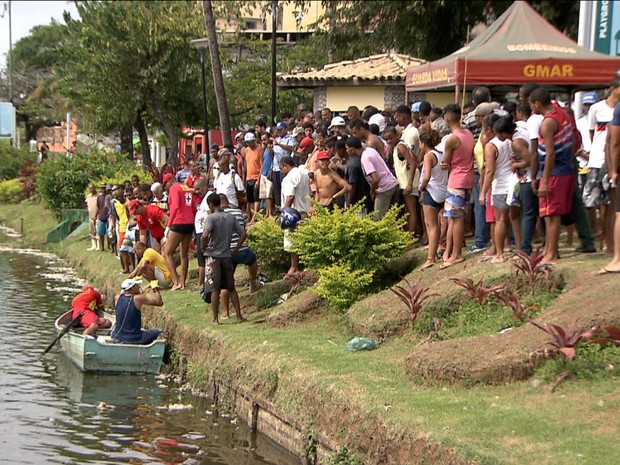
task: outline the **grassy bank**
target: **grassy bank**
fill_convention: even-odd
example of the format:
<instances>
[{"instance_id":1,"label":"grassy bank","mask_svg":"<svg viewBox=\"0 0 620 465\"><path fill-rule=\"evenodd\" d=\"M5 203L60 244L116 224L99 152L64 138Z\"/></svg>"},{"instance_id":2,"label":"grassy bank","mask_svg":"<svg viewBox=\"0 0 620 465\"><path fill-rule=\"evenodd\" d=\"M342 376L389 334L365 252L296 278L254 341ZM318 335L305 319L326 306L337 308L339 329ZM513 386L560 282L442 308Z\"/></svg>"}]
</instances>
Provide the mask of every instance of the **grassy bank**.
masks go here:
<instances>
[{"instance_id":1,"label":"grassy bank","mask_svg":"<svg viewBox=\"0 0 620 465\"><path fill-rule=\"evenodd\" d=\"M550 382L539 376L523 381L497 386L416 382L408 371L404 360L417 350L423 356L458 354L480 339L462 338L424 345L417 334L408 330L386 339L377 351L350 354L343 347L353 335L351 320L361 322L360 327L374 325L397 316L401 308L389 292L378 293L359 303L345 316L327 308L305 291L273 310L281 314L294 307L306 310L302 316L274 326L267 323L239 324L227 319L221 326L213 326L205 305L195 291L168 292L164 292L165 309L150 314L157 323L166 325L178 350L186 357L186 370L193 383L206 385L215 372L228 383L242 387L274 405L307 431L324 434L334 444L349 446L367 458L369 463L418 464L465 463L531 465L537 464L596 465L611 463L620 453L620 422L616 421L620 402L618 378L606 373L587 379L570 379L551 394ZM586 322L591 309L601 305L601 295L615 306L618 294L612 277L593 277L593 272L608 260L602 256L576 256L562 260L569 280L568 291L548 311L562 313L578 310ZM78 237L50 248L67 259L86 277L112 294L122 279L118 262L110 253L87 252L88 242ZM54 227L54 220L38 205L23 204L19 206L0 206L0 218L17 230L24 217L24 243L41 247L45 231ZM471 277L486 276L490 278L507 274L509 265L494 267L469 260L455 271ZM421 278L443 296L456 289L446 276L435 270L429 274L412 274L415 279ZM252 320L260 321L269 316L269 310L258 312L244 289L241 296ZM525 341L513 338L514 350L539 344L537 339ZM486 346L487 353L498 351L499 343Z\"/></svg>"}]
</instances>

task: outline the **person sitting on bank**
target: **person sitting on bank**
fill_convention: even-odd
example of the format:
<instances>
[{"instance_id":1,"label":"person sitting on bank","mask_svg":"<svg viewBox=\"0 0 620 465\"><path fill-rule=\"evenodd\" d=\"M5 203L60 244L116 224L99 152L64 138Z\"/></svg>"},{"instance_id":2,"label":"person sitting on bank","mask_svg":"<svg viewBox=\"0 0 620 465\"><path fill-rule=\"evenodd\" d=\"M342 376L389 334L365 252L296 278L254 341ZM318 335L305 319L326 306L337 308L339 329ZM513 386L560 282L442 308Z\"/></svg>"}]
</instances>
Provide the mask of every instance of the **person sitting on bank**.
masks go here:
<instances>
[{"instance_id":1,"label":"person sitting on bank","mask_svg":"<svg viewBox=\"0 0 620 465\"><path fill-rule=\"evenodd\" d=\"M81 321L81 325L86 328L83 333L84 336L93 335L100 328L110 328L112 324L110 320L106 318L102 318L97 315L96 310L104 311L104 305L101 294L92 286L87 285L83 289L72 301L72 319L75 319L82 311Z\"/></svg>"},{"instance_id":2,"label":"person sitting on bank","mask_svg":"<svg viewBox=\"0 0 620 465\"><path fill-rule=\"evenodd\" d=\"M126 279L121 284L122 292L115 296L115 307L116 323L112 331L111 335L115 342L130 344L149 344L155 340L161 334L162 330L157 328L142 330L141 306L148 305L159 307L163 306L163 300L158 286L156 286L156 282L151 282L151 292L147 293L143 293L140 287L141 281L130 279Z\"/></svg>"},{"instance_id":3,"label":"person sitting on bank","mask_svg":"<svg viewBox=\"0 0 620 465\"><path fill-rule=\"evenodd\" d=\"M129 276L129 278L142 277L150 281L157 280L160 289L170 288L172 281L172 277L165 260L163 256L152 248L148 248L143 242L137 241L134 246L134 250L136 255L140 261L138 265L135 269Z\"/></svg>"}]
</instances>

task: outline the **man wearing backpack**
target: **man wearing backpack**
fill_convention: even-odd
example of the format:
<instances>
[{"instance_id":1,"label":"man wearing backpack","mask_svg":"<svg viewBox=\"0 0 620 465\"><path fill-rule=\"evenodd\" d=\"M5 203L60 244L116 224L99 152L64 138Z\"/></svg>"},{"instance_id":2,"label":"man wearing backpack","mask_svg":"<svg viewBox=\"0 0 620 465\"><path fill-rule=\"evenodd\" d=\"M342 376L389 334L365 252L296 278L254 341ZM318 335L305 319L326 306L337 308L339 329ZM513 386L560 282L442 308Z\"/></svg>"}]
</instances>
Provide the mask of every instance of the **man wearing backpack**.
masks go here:
<instances>
[{"instance_id":1,"label":"man wearing backpack","mask_svg":"<svg viewBox=\"0 0 620 465\"><path fill-rule=\"evenodd\" d=\"M220 157L219 166L219 172L217 177L214 182L214 187L217 194L222 194L226 195L230 205L235 208L239 208L241 200L245 194L245 190L241 176L231 169L230 162L231 152L227 149L221 149L219 153Z\"/></svg>"}]
</instances>

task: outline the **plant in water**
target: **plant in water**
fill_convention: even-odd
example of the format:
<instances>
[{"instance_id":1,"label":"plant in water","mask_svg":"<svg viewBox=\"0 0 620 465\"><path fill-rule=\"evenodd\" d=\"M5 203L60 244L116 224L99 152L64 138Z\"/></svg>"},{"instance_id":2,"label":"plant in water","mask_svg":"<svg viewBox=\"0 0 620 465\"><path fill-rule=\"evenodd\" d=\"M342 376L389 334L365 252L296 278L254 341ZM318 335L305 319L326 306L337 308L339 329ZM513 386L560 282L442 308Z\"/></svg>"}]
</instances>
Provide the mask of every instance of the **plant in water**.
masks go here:
<instances>
[{"instance_id":1,"label":"plant in water","mask_svg":"<svg viewBox=\"0 0 620 465\"><path fill-rule=\"evenodd\" d=\"M577 322L572 323L568 327L564 328L558 325L548 323L544 324L538 323L532 320L527 320L533 325L550 335L552 339L544 344L551 347L544 349L544 355L551 357L555 357L560 356L564 362L568 359L573 360L576 355L575 348L585 339L592 339L599 330L601 326L595 325L587 331L582 333L575 328Z\"/></svg>"},{"instance_id":2,"label":"plant in water","mask_svg":"<svg viewBox=\"0 0 620 465\"><path fill-rule=\"evenodd\" d=\"M516 275L520 274L524 275L532 292L534 292L543 277L547 281L545 282L550 283L550 276L552 272L551 268L543 264L543 255L539 246L531 255L529 255L522 251L517 251L512 265L516 268Z\"/></svg>"},{"instance_id":3,"label":"plant in water","mask_svg":"<svg viewBox=\"0 0 620 465\"><path fill-rule=\"evenodd\" d=\"M532 310L537 309L537 306L527 306L522 303L519 296L514 293L509 293L499 292L501 293L496 293L496 297L505 305L512 310L514 317L520 321L524 321L525 319Z\"/></svg>"},{"instance_id":4,"label":"plant in water","mask_svg":"<svg viewBox=\"0 0 620 465\"><path fill-rule=\"evenodd\" d=\"M438 294L429 294L428 292L431 288L423 288L421 284L421 279L416 283L412 285L408 282L406 278L402 278L408 286L406 287L397 285L389 289L406 305L411 324L414 325L422 309L423 303L431 297Z\"/></svg>"},{"instance_id":5,"label":"plant in water","mask_svg":"<svg viewBox=\"0 0 620 465\"><path fill-rule=\"evenodd\" d=\"M606 326L602 328L607 332L608 336L606 337L601 337L593 338L589 343L596 344L605 345L609 344L613 344L620 347L620 328L611 326Z\"/></svg>"},{"instance_id":6,"label":"plant in water","mask_svg":"<svg viewBox=\"0 0 620 465\"><path fill-rule=\"evenodd\" d=\"M505 289L507 283L504 281L488 287L483 284L483 278L476 282L472 279L468 278L451 278L451 280L461 287L463 287L478 304L483 305L491 295L495 295Z\"/></svg>"}]
</instances>

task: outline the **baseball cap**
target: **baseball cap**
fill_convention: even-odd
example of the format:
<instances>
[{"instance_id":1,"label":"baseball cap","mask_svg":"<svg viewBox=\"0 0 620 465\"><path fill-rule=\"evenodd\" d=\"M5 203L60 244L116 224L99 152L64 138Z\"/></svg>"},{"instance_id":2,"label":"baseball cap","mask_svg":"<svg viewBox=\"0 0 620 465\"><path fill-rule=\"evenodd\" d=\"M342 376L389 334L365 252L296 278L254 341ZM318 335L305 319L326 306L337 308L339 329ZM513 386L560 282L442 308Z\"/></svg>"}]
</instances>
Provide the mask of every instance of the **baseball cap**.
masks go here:
<instances>
[{"instance_id":1,"label":"baseball cap","mask_svg":"<svg viewBox=\"0 0 620 465\"><path fill-rule=\"evenodd\" d=\"M143 284L141 280L130 279L126 279L122 282L121 287L123 291L131 290L134 286Z\"/></svg>"},{"instance_id":2,"label":"baseball cap","mask_svg":"<svg viewBox=\"0 0 620 465\"><path fill-rule=\"evenodd\" d=\"M167 182L171 180L174 176L172 173L168 173L163 176L163 180L162 184L165 186Z\"/></svg>"},{"instance_id":3,"label":"baseball cap","mask_svg":"<svg viewBox=\"0 0 620 465\"><path fill-rule=\"evenodd\" d=\"M235 136L235 140L241 140L243 136L242 133L237 133Z\"/></svg>"},{"instance_id":4,"label":"baseball cap","mask_svg":"<svg viewBox=\"0 0 620 465\"><path fill-rule=\"evenodd\" d=\"M288 128L288 124L284 121L282 121L277 123L276 129L279 130L287 129Z\"/></svg>"},{"instance_id":5,"label":"baseball cap","mask_svg":"<svg viewBox=\"0 0 620 465\"><path fill-rule=\"evenodd\" d=\"M301 141L297 151L299 153L303 152L306 148L314 146L314 142L312 138L308 137L304 137Z\"/></svg>"},{"instance_id":6,"label":"baseball cap","mask_svg":"<svg viewBox=\"0 0 620 465\"><path fill-rule=\"evenodd\" d=\"M473 113L474 116L480 116L484 117L492 113L496 110L500 108L499 103L495 102L483 102L478 105L475 109Z\"/></svg>"},{"instance_id":7,"label":"baseball cap","mask_svg":"<svg viewBox=\"0 0 620 465\"><path fill-rule=\"evenodd\" d=\"M317 154L316 159L319 160L330 160L331 158L328 152L326 151L319 151Z\"/></svg>"},{"instance_id":8,"label":"baseball cap","mask_svg":"<svg viewBox=\"0 0 620 465\"><path fill-rule=\"evenodd\" d=\"M301 127L296 127L293 131L292 133L293 137L298 137L299 135L304 133L304 129Z\"/></svg>"},{"instance_id":9,"label":"baseball cap","mask_svg":"<svg viewBox=\"0 0 620 465\"><path fill-rule=\"evenodd\" d=\"M230 150L226 148L223 148L218 151L218 156L228 155L232 155L231 154Z\"/></svg>"},{"instance_id":10,"label":"baseball cap","mask_svg":"<svg viewBox=\"0 0 620 465\"><path fill-rule=\"evenodd\" d=\"M594 92L589 92L584 96L582 100L582 104L592 104L596 103L600 100L599 99L598 95Z\"/></svg>"},{"instance_id":11,"label":"baseball cap","mask_svg":"<svg viewBox=\"0 0 620 465\"><path fill-rule=\"evenodd\" d=\"M212 144L211 147L212 150L219 150L219 145L217 144Z\"/></svg>"},{"instance_id":12,"label":"baseball cap","mask_svg":"<svg viewBox=\"0 0 620 465\"><path fill-rule=\"evenodd\" d=\"M134 214L136 210L140 205L141 207L141 203L139 200L135 199L129 202L128 206L130 214Z\"/></svg>"},{"instance_id":13,"label":"baseball cap","mask_svg":"<svg viewBox=\"0 0 620 465\"><path fill-rule=\"evenodd\" d=\"M256 140L255 134L251 132L247 132L244 136L244 141L247 142L251 142Z\"/></svg>"},{"instance_id":14,"label":"baseball cap","mask_svg":"<svg viewBox=\"0 0 620 465\"><path fill-rule=\"evenodd\" d=\"M382 114L378 113L370 117L368 122L369 126L371 124L376 124L381 132L385 129L386 125L385 118Z\"/></svg>"},{"instance_id":15,"label":"baseball cap","mask_svg":"<svg viewBox=\"0 0 620 465\"><path fill-rule=\"evenodd\" d=\"M420 108L421 102L414 102L411 108L412 112L419 112L420 110Z\"/></svg>"},{"instance_id":16,"label":"baseball cap","mask_svg":"<svg viewBox=\"0 0 620 465\"><path fill-rule=\"evenodd\" d=\"M329 129L333 128L335 126L345 126L346 124L345 120L341 117L339 116L335 116L337 117L333 117L330 124Z\"/></svg>"}]
</instances>

